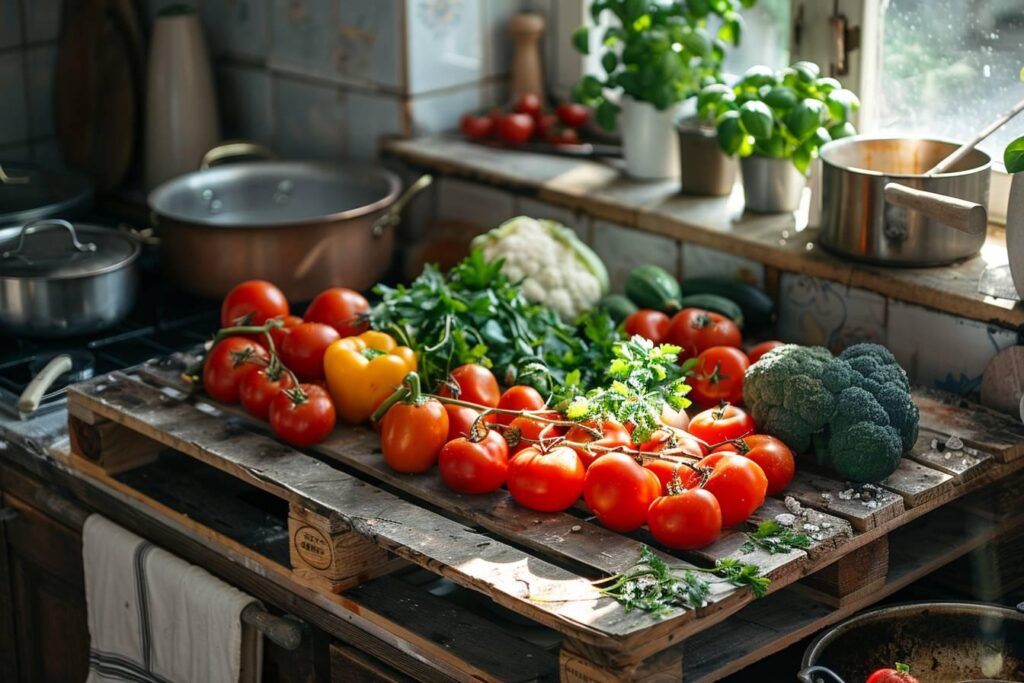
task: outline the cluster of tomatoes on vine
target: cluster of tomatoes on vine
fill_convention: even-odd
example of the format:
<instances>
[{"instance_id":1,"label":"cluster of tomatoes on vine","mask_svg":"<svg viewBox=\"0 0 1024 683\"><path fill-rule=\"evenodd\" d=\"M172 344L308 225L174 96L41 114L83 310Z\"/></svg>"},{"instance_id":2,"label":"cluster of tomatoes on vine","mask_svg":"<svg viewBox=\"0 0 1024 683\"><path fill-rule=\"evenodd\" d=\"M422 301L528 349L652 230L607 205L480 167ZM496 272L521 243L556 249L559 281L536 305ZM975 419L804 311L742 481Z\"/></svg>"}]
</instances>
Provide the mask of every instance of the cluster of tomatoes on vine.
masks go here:
<instances>
[{"instance_id":1,"label":"cluster of tomatoes on vine","mask_svg":"<svg viewBox=\"0 0 1024 683\"><path fill-rule=\"evenodd\" d=\"M580 144L579 131L589 119L590 110L583 105L569 102L559 104L554 111L545 110L541 98L534 94L523 94L518 97L511 108L507 110L497 107L486 110L464 114L460 121L460 131L468 138L474 140L495 139L511 145L519 145L535 139L552 144Z\"/></svg>"}]
</instances>

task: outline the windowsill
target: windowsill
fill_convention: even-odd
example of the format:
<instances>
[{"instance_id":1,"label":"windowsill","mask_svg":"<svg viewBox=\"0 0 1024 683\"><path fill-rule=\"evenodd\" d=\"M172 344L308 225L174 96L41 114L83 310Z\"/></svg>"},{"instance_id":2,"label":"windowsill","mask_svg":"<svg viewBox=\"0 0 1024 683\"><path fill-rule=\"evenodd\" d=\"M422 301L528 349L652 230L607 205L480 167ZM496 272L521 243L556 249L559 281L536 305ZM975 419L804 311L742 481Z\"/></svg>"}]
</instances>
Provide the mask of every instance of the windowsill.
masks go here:
<instances>
[{"instance_id":1,"label":"windowsill","mask_svg":"<svg viewBox=\"0 0 1024 683\"><path fill-rule=\"evenodd\" d=\"M742 190L738 186L731 196L718 198L680 196L677 181L637 182L625 178L615 165L593 161L489 148L447 136L389 141L384 148L390 155L435 172L476 180L623 225L745 257L777 269L831 280L962 317L1014 328L1024 327L1024 304L985 296L976 291L980 275L990 263L1006 263L1005 230L991 225L986 243L980 255L949 266L929 268L898 268L874 266L832 256L816 245L816 229L806 227L806 212L793 214L744 214Z\"/></svg>"}]
</instances>

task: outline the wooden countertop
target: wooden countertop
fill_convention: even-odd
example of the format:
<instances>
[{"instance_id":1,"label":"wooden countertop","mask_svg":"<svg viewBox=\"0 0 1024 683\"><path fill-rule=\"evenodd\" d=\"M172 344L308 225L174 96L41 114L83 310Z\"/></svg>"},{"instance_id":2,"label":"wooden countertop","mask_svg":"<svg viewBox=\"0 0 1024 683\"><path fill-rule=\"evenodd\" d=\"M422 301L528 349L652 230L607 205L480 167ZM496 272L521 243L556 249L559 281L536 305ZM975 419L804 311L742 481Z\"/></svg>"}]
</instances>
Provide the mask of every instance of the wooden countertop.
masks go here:
<instances>
[{"instance_id":1,"label":"wooden countertop","mask_svg":"<svg viewBox=\"0 0 1024 683\"><path fill-rule=\"evenodd\" d=\"M789 214L744 214L742 189L738 186L731 196L719 198L681 196L676 181L638 182L627 179L615 164L602 162L490 148L450 137L430 137L412 140L391 140L384 146L387 153L406 162L439 173L482 182L634 228L742 256L784 271L800 273L870 290L892 298L968 318L1024 330L1024 304L985 296L977 292L979 278L989 263L1006 263L1005 231L991 226L988 239L979 256L949 266L930 268L891 268L867 265L835 257L816 244L817 229L807 227L806 211Z\"/></svg>"}]
</instances>

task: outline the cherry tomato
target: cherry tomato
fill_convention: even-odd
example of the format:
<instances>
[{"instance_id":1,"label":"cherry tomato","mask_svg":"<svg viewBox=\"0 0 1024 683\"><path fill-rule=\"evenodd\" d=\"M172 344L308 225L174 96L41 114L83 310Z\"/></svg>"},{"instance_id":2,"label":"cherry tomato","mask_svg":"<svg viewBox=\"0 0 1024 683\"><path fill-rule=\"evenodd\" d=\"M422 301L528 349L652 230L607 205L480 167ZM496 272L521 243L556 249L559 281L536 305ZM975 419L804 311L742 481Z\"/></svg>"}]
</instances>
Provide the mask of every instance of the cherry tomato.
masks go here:
<instances>
[{"instance_id":1,"label":"cherry tomato","mask_svg":"<svg viewBox=\"0 0 1024 683\"><path fill-rule=\"evenodd\" d=\"M328 436L334 428L336 419L334 407L330 396L324 388L314 384L300 384L299 386L283 390L270 402L269 416L272 429L281 439L293 445L301 447L310 446L320 442Z\"/></svg>"},{"instance_id":2,"label":"cherry tomato","mask_svg":"<svg viewBox=\"0 0 1024 683\"><path fill-rule=\"evenodd\" d=\"M740 347L742 343L742 336L736 323L722 315L702 309L687 308L680 311L673 316L664 337L663 342L680 346L683 350L680 354L680 361L696 356L705 350L714 346L725 346Z\"/></svg>"},{"instance_id":3,"label":"cherry tomato","mask_svg":"<svg viewBox=\"0 0 1024 683\"><path fill-rule=\"evenodd\" d=\"M496 490L504 484L508 467L508 447L503 437L495 431L490 431L484 440L474 443L463 437L448 442L441 449L438 462L441 476L446 485L459 493L476 494L487 493Z\"/></svg>"},{"instance_id":4,"label":"cherry tomato","mask_svg":"<svg viewBox=\"0 0 1024 683\"><path fill-rule=\"evenodd\" d=\"M438 392L440 396L455 398L487 407L497 407L501 396L500 390L496 379L491 371L479 364L466 364L452 370L449 381L443 384Z\"/></svg>"},{"instance_id":5,"label":"cherry tomato","mask_svg":"<svg viewBox=\"0 0 1024 683\"><path fill-rule=\"evenodd\" d=\"M767 479L763 471L754 461L733 453L712 453L696 463L698 468L711 468L711 473L703 487L712 493L718 500L721 510L723 527L729 528L742 523L757 509L763 504L767 490ZM688 488L696 488L701 482L701 474L688 469L682 483Z\"/></svg>"},{"instance_id":6,"label":"cherry tomato","mask_svg":"<svg viewBox=\"0 0 1024 683\"><path fill-rule=\"evenodd\" d=\"M289 315L289 304L284 294L272 283L261 280L249 280L236 285L223 300L221 310L221 327L228 327L238 325L262 325L269 318Z\"/></svg>"},{"instance_id":7,"label":"cherry tomato","mask_svg":"<svg viewBox=\"0 0 1024 683\"><path fill-rule=\"evenodd\" d=\"M566 435L566 441L604 448L628 447L631 443L630 434L623 425L613 420L605 420L599 424L594 421L585 421L578 425L571 427ZM580 459L585 468L589 467L593 462L605 453L600 450L589 450L583 447L572 447ZM603 435L601 438L595 439L587 428L600 430Z\"/></svg>"},{"instance_id":8,"label":"cherry tomato","mask_svg":"<svg viewBox=\"0 0 1024 683\"><path fill-rule=\"evenodd\" d=\"M369 322L361 317L369 308L369 303L360 293L346 288L330 288L318 294L311 302L304 315L304 321L322 323L333 327L342 338L361 334L369 328Z\"/></svg>"},{"instance_id":9,"label":"cherry tomato","mask_svg":"<svg viewBox=\"0 0 1024 683\"><path fill-rule=\"evenodd\" d=\"M865 683L918 683L918 679L911 675L909 666L903 664L897 663L895 668L887 668L877 670L870 675Z\"/></svg>"},{"instance_id":10,"label":"cherry tomato","mask_svg":"<svg viewBox=\"0 0 1024 683\"><path fill-rule=\"evenodd\" d=\"M510 451L513 455L531 446L542 439L551 439L563 435L565 431L562 427L522 416L514 418L509 426L511 431L517 431L519 440L515 446L510 447ZM550 417L558 419L557 413L552 413Z\"/></svg>"},{"instance_id":11,"label":"cherry tomato","mask_svg":"<svg viewBox=\"0 0 1024 683\"><path fill-rule=\"evenodd\" d=\"M542 102L540 97L533 93L523 93L517 99L514 108L515 112L528 115L532 117L538 116L541 112L542 106Z\"/></svg>"},{"instance_id":12,"label":"cherry tomato","mask_svg":"<svg viewBox=\"0 0 1024 683\"><path fill-rule=\"evenodd\" d=\"M296 327L304 322L302 318L294 315L286 315L282 317L277 317L284 323L281 327L270 328L270 334L273 341L275 350L279 351L283 343L286 336ZM257 336L256 341L260 341Z\"/></svg>"},{"instance_id":13,"label":"cherry tomato","mask_svg":"<svg viewBox=\"0 0 1024 683\"><path fill-rule=\"evenodd\" d=\"M713 542L718 536L722 527L722 512L718 501L714 495L705 489L693 488L674 494L656 498L649 508L647 524L652 534L658 542L670 548L683 549L691 549L703 547Z\"/></svg>"},{"instance_id":14,"label":"cherry tomato","mask_svg":"<svg viewBox=\"0 0 1024 683\"><path fill-rule=\"evenodd\" d=\"M656 344L662 344L669 327L670 321L668 316L662 312L650 309L640 309L629 315L624 322L624 328L628 336L640 335Z\"/></svg>"},{"instance_id":15,"label":"cherry tomato","mask_svg":"<svg viewBox=\"0 0 1024 683\"><path fill-rule=\"evenodd\" d=\"M535 117L535 136L542 139L546 139L550 131L556 128L559 124L557 116L551 113L542 113Z\"/></svg>"},{"instance_id":16,"label":"cherry tomato","mask_svg":"<svg viewBox=\"0 0 1024 683\"><path fill-rule=\"evenodd\" d=\"M492 137L500 137L499 130L500 123L506 112L501 107L492 107L488 113L488 116L492 122Z\"/></svg>"},{"instance_id":17,"label":"cherry tomato","mask_svg":"<svg viewBox=\"0 0 1024 683\"><path fill-rule=\"evenodd\" d=\"M756 363L764 354L773 349L784 345L784 343L776 340L766 341L756 345L750 349L748 356L751 364Z\"/></svg>"},{"instance_id":18,"label":"cherry tomato","mask_svg":"<svg viewBox=\"0 0 1024 683\"><path fill-rule=\"evenodd\" d=\"M530 115L519 113L510 113L502 116L498 125L498 134L503 141L513 144L521 144L527 142L531 137L533 133L535 125L534 120Z\"/></svg>"},{"instance_id":19,"label":"cherry tomato","mask_svg":"<svg viewBox=\"0 0 1024 683\"><path fill-rule=\"evenodd\" d=\"M490 137L493 134L495 125L491 116L486 114L480 114L466 113L461 117L459 127L461 132L467 137L471 139L482 139Z\"/></svg>"},{"instance_id":20,"label":"cherry tomato","mask_svg":"<svg viewBox=\"0 0 1024 683\"><path fill-rule=\"evenodd\" d=\"M690 381L692 389L689 397L702 406L712 406L722 402L735 403L742 403L744 374L750 364L745 354L737 348L726 346L713 346L701 352L693 369L693 376Z\"/></svg>"},{"instance_id":21,"label":"cherry tomato","mask_svg":"<svg viewBox=\"0 0 1024 683\"><path fill-rule=\"evenodd\" d=\"M705 410L694 417L690 422L688 432L710 446L730 440L753 434L755 427L753 419L742 409L730 404L723 404L716 407Z\"/></svg>"},{"instance_id":22,"label":"cherry tomato","mask_svg":"<svg viewBox=\"0 0 1024 683\"><path fill-rule=\"evenodd\" d=\"M544 140L550 144L559 145L574 145L579 144L580 140L577 130L573 128L559 125L557 125L544 132Z\"/></svg>"},{"instance_id":23,"label":"cherry tomato","mask_svg":"<svg viewBox=\"0 0 1024 683\"><path fill-rule=\"evenodd\" d=\"M246 337L232 336L224 339L217 343L208 354L203 365L203 386L207 394L215 400L227 403L237 403L239 399L239 389L242 379L248 374L265 366L269 359L268 355L264 348Z\"/></svg>"},{"instance_id":24,"label":"cherry tomato","mask_svg":"<svg viewBox=\"0 0 1024 683\"><path fill-rule=\"evenodd\" d=\"M576 103L562 103L557 106L556 113L560 121L567 126L578 129L584 125L589 117L590 111L586 106Z\"/></svg>"},{"instance_id":25,"label":"cherry tomato","mask_svg":"<svg viewBox=\"0 0 1024 683\"><path fill-rule=\"evenodd\" d=\"M448 439L449 441L457 438L470 435L474 423L480 414L480 411L467 407L448 404L444 404L444 408L448 415L449 425Z\"/></svg>"},{"instance_id":26,"label":"cherry tomato","mask_svg":"<svg viewBox=\"0 0 1024 683\"><path fill-rule=\"evenodd\" d=\"M628 532L640 527L647 521L647 512L653 500L661 494L661 483L653 472L642 467L630 456L619 453L609 453L596 460L587 470L584 478L583 493L586 504L604 526L615 531Z\"/></svg>"},{"instance_id":27,"label":"cherry tomato","mask_svg":"<svg viewBox=\"0 0 1024 683\"><path fill-rule=\"evenodd\" d=\"M507 476L507 487L514 500L524 507L543 512L554 512L566 509L578 500L582 492L585 472L582 462L572 449L559 446L544 454L535 447L528 447L515 455L510 461Z\"/></svg>"},{"instance_id":28,"label":"cherry tomato","mask_svg":"<svg viewBox=\"0 0 1024 683\"><path fill-rule=\"evenodd\" d=\"M285 389L291 388L294 384L289 375L283 372L279 373L276 378L269 376L266 368L259 368L255 371L245 374L239 385L239 398L241 404L249 414L262 420L267 420L269 416L270 406L274 398Z\"/></svg>"},{"instance_id":29,"label":"cherry tomato","mask_svg":"<svg viewBox=\"0 0 1024 683\"><path fill-rule=\"evenodd\" d=\"M795 473L795 461L792 451L780 440L774 437L766 435L752 434L741 439L742 445L736 444L726 444L718 448L713 452L736 452L758 464L767 478L767 495L775 495L783 491L792 480Z\"/></svg>"},{"instance_id":30,"label":"cherry tomato","mask_svg":"<svg viewBox=\"0 0 1024 683\"><path fill-rule=\"evenodd\" d=\"M647 442L640 444L639 450L643 453L662 453L666 451L673 451L672 457L691 459L699 459L704 457L705 449L703 445L687 432L669 427L655 431ZM643 467L653 472L661 482L663 492L667 491L671 483L677 462L673 460L663 459L645 459ZM680 481L682 482L687 469L684 465L680 473Z\"/></svg>"},{"instance_id":31,"label":"cherry tomato","mask_svg":"<svg viewBox=\"0 0 1024 683\"><path fill-rule=\"evenodd\" d=\"M439 452L447 440L449 428L448 415L441 403L434 399L428 399L420 403L397 403L388 410L381 422L381 446L385 462L393 469L400 472L411 473L423 472L433 466L437 461Z\"/></svg>"},{"instance_id":32,"label":"cherry tomato","mask_svg":"<svg viewBox=\"0 0 1024 683\"><path fill-rule=\"evenodd\" d=\"M524 385L515 385L506 390L500 397L497 407L503 409L520 411L521 410L541 410L545 405L544 399L538 391L532 387ZM495 423L509 425L516 416L510 414L500 414L495 415Z\"/></svg>"},{"instance_id":33,"label":"cherry tomato","mask_svg":"<svg viewBox=\"0 0 1024 683\"><path fill-rule=\"evenodd\" d=\"M338 332L332 327L322 323L305 322L291 329L284 339L279 352L283 364L291 370L302 380L316 380L324 378L323 358L328 346L339 338Z\"/></svg>"}]
</instances>

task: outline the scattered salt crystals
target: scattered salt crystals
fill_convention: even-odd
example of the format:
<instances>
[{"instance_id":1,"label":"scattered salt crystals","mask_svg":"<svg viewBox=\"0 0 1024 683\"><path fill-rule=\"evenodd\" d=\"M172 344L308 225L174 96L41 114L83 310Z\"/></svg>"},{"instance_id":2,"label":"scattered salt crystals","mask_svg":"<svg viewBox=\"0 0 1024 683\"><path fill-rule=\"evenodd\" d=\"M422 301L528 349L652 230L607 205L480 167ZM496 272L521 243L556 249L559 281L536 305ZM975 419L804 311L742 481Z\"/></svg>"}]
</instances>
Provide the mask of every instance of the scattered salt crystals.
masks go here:
<instances>
[{"instance_id":1,"label":"scattered salt crystals","mask_svg":"<svg viewBox=\"0 0 1024 683\"><path fill-rule=\"evenodd\" d=\"M5 450L8 448L8 444L6 441L0 440L0 450Z\"/></svg>"},{"instance_id":2,"label":"scattered salt crystals","mask_svg":"<svg viewBox=\"0 0 1024 683\"><path fill-rule=\"evenodd\" d=\"M831 528L832 527L832 523L827 521L823 521L821 525L822 528L827 529Z\"/></svg>"},{"instance_id":3,"label":"scattered salt crystals","mask_svg":"<svg viewBox=\"0 0 1024 683\"><path fill-rule=\"evenodd\" d=\"M935 450L940 451L944 448L944 444L940 443L937 438L933 438L930 442L930 446L931 450Z\"/></svg>"},{"instance_id":4,"label":"scattered salt crystals","mask_svg":"<svg viewBox=\"0 0 1024 683\"><path fill-rule=\"evenodd\" d=\"M786 496L784 499L784 505L787 510L794 515L801 515L803 511L802 504L791 496Z\"/></svg>"},{"instance_id":5,"label":"scattered salt crystals","mask_svg":"<svg viewBox=\"0 0 1024 683\"><path fill-rule=\"evenodd\" d=\"M948 460L951 459L952 455L952 453L950 452L946 452L944 455L944 459Z\"/></svg>"},{"instance_id":6,"label":"scattered salt crystals","mask_svg":"<svg viewBox=\"0 0 1024 683\"><path fill-rule=\"evenodd\" d=\"M788 527L792 527L796 520L796 516L793 514L785 513L781 513L775 516L775 521L784 526Z\"/></svg>"},{"instance_id":7,"label":"scattered salt crystals","mask_svg":"<svg viewBox=\"0 0 1024 683\"><path fill-rule=\"evenodd\" d=\"M804 531L815 532L820 531L820 526L813 524L805 523L803 527Z\"/></svg>"},{"instance_id":8,"label":"scattered salt crystals","mask_svg":"<svg viewBox=\"0 0 1024 683\"><path fill-rule=\"evenodd\" d=\"M579 533L582 529L581 525L573 525L570 529L571 534L572 533Z\"/></svg>"},{"instance_id":9,"label":"scattered salt crystals","mask_svg":"<svg viewBox=\"0 0 1024 683\"><path fill-rule=\"evenodd\" d=\"M945 446L951 450L962 450L964 446L963 442L958 436L954 434L949 437L945 442Z\"/></svg>"},{"instance_id":10,"label":"scattered salt crystals","mask_svg":"<svg viewBox=\"0 0 1024 683\"><path fill-rule=\"evenodd\" d=\"M832 499L832 494L829 492L823 492L822 491L821 496L824 500L829 501Z\"/></svg>"},{"instance_id":11,"label":"scattered salt crystals","mask_svg":"<svg viewBox=\"0 0 1024 683\"><path fill-rule=\"evenodd\" d=\"M854 497L854 490L851 488L839 492L838 496L842 500L852 500Z\"/></svg>"},{"instance_id":12,"label":"scattered salt crystals","mask_svg":"<svg viewBox=\"0 0 1024 683\"><path fill-rule=\"evenodd\" d=\"M863 503L864 506L870 509L874 509L878 507L879 507L879 505L878 501L874 500L870 500Z\"/></svg>"}]
</instances>

